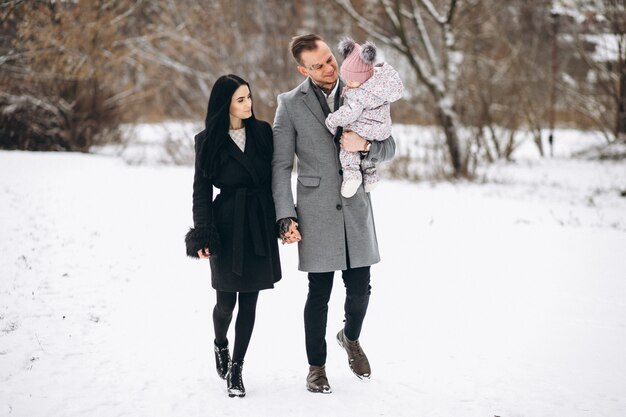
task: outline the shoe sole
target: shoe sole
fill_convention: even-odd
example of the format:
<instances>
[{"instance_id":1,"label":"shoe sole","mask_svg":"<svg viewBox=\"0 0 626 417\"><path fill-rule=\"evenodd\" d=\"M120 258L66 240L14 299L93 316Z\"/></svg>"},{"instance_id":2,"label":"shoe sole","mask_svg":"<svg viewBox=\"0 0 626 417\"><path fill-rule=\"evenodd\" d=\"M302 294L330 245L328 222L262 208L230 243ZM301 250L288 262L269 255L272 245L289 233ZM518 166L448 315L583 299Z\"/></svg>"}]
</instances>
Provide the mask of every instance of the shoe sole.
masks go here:
<instances>
[{"instance_id":1,"label":"shoe sole","mask_svg":"<svg viewBox=\"0 0 626 417\"><path fill-rule=\"evenodd\" d=\"M370 380L371 374L365 375L361 375L355 372L350 363L349 361L349 367L352 372L355 376L361 380L365 381ZM339 338L336 338L337 342L341 348L345 351L347 351L346 350L343 344Z\"/></svg>"},{"instance_id":2,"label":"shoe sole","mask_svg":"<svg viewBox=\"0 0 626 417\"><path fill-rule=\"evenodd\" d=\"M311 392L312 393L328 394L332 393L332 389L326 390L315 390L308 387L307 386L307 391Z\"/></svg>"}]
</instances>

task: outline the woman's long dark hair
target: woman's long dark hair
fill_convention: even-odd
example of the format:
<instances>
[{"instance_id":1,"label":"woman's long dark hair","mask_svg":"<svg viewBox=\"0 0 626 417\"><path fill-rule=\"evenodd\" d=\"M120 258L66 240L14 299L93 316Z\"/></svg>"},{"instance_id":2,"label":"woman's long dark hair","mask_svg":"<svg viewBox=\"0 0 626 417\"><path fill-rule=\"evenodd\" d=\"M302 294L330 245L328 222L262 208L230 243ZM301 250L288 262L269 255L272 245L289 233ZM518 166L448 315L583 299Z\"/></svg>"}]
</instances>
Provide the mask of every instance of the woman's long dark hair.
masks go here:
<instances>
[{"instance_id":1,"label":"woman's long dark hair","mask_svg":"<svg viewBox=\"0 0 626 417\"><path fill-rule=\"evenodd\" d=\"M226 157L222 151L228 139L229 141L228 133L230 122L230 106L232 97L235 92L240 86L245 85L251 90L248 82L236 75L228 74L218 78L214 84L210 95L205 122L205 136L201 142L197 151L199 166L208 177L213 178L216 174L218 169ZM247 133L252 131L257 122L252 109L252 116L242 121Z\"/></svg>"}]
</instances>

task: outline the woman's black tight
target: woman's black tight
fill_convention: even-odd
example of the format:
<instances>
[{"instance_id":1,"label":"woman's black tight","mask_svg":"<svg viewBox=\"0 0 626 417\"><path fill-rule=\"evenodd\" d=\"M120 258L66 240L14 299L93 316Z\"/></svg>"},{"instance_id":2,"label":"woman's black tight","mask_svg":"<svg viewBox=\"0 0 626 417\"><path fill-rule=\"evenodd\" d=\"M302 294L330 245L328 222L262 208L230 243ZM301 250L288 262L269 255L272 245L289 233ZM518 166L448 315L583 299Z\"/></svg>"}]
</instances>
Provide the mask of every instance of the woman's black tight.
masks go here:
<instances>
[{"instance_id":1,"label":"woman's black tight","mask_svg":"<svg viewBox=\"0 0 626 417\"><path fill-rule=\"evenodd\" d=\"M243 361L251 338L255 320L256 305L259 293L258 291L241 293L216 291L217 295L217 301L213 313L213 318L215 333L215 343L219 346L224 346L227 342L227 334L232 318L238 295L239 304L235 328L235 340L232 358L233 362Z\"/></svg>"}]
</instances>

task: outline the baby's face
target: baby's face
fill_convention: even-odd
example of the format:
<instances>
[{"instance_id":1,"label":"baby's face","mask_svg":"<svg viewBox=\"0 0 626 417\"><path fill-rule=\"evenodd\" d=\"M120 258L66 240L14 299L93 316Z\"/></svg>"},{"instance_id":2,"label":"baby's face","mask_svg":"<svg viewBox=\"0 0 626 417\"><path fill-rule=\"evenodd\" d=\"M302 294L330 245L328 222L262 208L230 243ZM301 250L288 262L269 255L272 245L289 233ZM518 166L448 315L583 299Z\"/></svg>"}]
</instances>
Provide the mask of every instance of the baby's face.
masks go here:
<instances>
[{"instance_id":1,"label":"baby's face","mask_svg":"<svg viewBox=\"0 0 626 417\"><path fill-rule=\"evenodd\" d=\"M346 83L347 86L351 88L358 88L361 84L360 82L356 81L348 80Z\"/></svg>"}]
</instances>

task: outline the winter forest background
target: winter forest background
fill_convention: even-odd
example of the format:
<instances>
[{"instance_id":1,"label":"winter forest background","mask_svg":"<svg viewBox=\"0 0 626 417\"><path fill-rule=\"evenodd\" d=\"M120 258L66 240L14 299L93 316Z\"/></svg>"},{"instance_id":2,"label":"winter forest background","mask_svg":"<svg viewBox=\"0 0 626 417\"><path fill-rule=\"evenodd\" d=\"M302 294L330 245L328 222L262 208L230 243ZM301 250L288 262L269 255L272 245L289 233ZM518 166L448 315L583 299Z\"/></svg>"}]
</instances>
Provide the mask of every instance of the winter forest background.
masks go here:
<instances>
[{"instance_id":1,"label":"winter forest background","mask_svg":"<svg viewBox=\"0 0 626 417\"><path fill-rule=\"evenodd\" d=\"M607 144L623 143L626 130L626 56L624 4L623 0L586 0L346 1L286 2L269 0L258 4L248 1L4 1L0 10L2 33L0 40L1 132L0 147L7 149L90 151L93 146L125 140L119 129L123 124L169 120L202 120L212 82L223 73L238 73L248 79L254 88L256 113L265 120L273 120L277 95L292 88L300 80L288 50L289 39L296 33L320 32L333 47L342 36L349 35L358 40L372 39L382 49L384 58L400 70L407 88L406 98L392 109L397 123L441 126L440 137L426 156L445 174L470 177L479 165L513 157L518 144L529 135L540 155L549 154L549 138L555 126L597 131ZM193 155L187 139L182 143L168 143L175 163L189 163ZM402 166L393 171L400 176L410 175Z\"/></svg>"},{"instance_id":2,"label":"winter forest background","mask_svg":"<svg viewBox=\"0 0 626 417\"><path fill-rule=\"evenodd\" d=\"M626 123L626 0L353 0L287 1L109 0L0 0L0 416L313 416L612 416L626 415ZM306 275L297 271L297 248L282 246L283 279L274 290L261 293L255 330L244 370L248 395L243 401L229 400L212 367L211 292L208 265L185 258L182 238L191 222L191 184L193 177L193 135L201 129L212 84L221 74L236 73L251 82L256 117L272 122L278 95L302 82L287 47L292 36L311 32L322 34L340 62L335 46L343 36L376 42L382 58L399 70L406 87L405 97L392 105L397 158L382 166L384 183L372 194L382 262L373 267L373 295L361 342L373 365L372 382L363 385L349 373L342 352L329 340L328 372L334 394L320 398L305 392L306 362L301 314L306 294ZM343 286L337 279L330 306L328 335L341 324Z\"/></svg>"}]
</instances>

